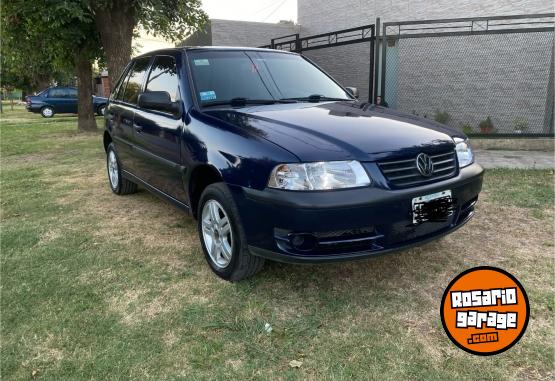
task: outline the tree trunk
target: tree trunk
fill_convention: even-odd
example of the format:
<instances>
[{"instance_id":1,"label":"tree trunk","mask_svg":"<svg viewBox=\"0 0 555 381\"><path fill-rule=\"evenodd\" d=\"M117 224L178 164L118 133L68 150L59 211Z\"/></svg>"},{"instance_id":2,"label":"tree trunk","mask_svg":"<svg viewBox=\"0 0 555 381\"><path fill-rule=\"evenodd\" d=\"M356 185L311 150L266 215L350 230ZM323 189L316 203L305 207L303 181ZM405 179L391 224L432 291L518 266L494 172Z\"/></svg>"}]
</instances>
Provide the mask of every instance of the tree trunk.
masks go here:
<instances>
[{"instance_id":1,"label":"tree trunk","mask_svg":"<svg viewBox=\"0 0 555 381\"><path fill-rule=\"evenodd\" d=\"M92 99L92 64L86 52L81 51L77 53L75 60L78 84L78 130L83 131L95 131L97 127Z\"/></svg>"},{"instance_id":2,"label":"tree trunk","mask_svg":"<svg viewBox=\"0 0 555 381\"><path fill-rule=\"evenodd\" d=\"M131 57L133 32L135 25L135 14L133 2L125 0L116 0L109 2L109 6L103 7L97 3L101 2L94 2L95 21L101 40L107 61L110 89L112 91L118 79Z\"/></svg>"}]
</instances>

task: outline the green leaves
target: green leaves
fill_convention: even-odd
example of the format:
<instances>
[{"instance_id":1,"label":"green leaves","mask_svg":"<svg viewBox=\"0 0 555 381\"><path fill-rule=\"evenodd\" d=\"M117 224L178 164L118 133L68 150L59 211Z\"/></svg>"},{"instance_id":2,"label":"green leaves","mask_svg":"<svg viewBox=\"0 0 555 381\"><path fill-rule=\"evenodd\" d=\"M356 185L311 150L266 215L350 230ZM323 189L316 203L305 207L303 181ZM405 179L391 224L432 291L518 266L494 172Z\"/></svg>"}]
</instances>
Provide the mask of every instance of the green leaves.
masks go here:
<instances>
[{"instance_id":1,"label":"green leaves","mask_svg":"<svg viewBox=\"0 0 555 381\"><path fill-rule=\"evenodd\" d=\"M172 41L179 41L185 38L189 34L203 27L209 18L201 8L202 5L200 0L180 0L176 1L164 0L144 0L135 2L136 8L137 21L136 26L140 26L152 35L159 36Z\"/></svg>"}]
</instances>

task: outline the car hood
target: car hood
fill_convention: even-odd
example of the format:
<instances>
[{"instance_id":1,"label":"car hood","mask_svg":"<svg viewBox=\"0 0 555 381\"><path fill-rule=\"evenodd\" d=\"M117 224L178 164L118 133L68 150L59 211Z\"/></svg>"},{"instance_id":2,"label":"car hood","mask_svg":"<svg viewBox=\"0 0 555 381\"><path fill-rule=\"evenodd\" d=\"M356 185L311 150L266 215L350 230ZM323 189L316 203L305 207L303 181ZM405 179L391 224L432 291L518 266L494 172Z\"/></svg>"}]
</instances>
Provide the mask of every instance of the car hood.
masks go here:
<instances>
[{"instance_id":1,"label":"car hood","mask_svg":"<svg viewBox=\"0 0 555 381\"><path fill-rule=\"evenodd\" d=\"M387 158L404 157L422 152L432 153L454 148L453 136L465 137L464 135L433 121L393 110L357 102L325 102L323 103L302 103L269 105L228 109L209 110L205 113L266 139L293 153L302 161L348 160L371 161Z\"/></svg>"}]
</instances>

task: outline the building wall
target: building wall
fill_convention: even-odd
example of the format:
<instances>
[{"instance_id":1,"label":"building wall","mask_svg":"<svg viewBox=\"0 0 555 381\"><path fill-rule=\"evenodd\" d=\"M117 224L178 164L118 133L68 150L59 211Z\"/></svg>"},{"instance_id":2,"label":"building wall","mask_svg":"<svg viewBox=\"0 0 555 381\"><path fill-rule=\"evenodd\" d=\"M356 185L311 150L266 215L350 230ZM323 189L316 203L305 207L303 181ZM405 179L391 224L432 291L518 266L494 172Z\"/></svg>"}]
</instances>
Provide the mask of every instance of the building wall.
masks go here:
<instances>
[{"instance_id":1,"label":"building wall","mask_svg":"<svg viewBox=\"0 0 555 381\"><path fill-rule=\"evenodd\" d=\"M450 0L329 0L324 2L320 0L298 0L298 22L301 26L301 32L303 36L375 23L376 17L380 17L382 22L451 18L512 15L519 14L549 13L555 11L555 6L552 1L540 0L462 0L458 1Z\"/></svg>"},{"instance_id":2,"label":"building wall","mask_svg":"<svg viewBox=\"0 0 555 381\"><path fill-rule=\"evenodd\" d=\"M269 45L272 38L298 33L300 28L295 24L286 22L282 23L267 23L212 19L211 24L212 46L242 46L253 47Z\"/></svg>"},{"instance_id":3,"label":"building wall","mask_svg":"<svg viewBox=\"0 0 555 381\"><path fill-rule=\"evenodd\" d=\"M553 32L541 35L524 34L414 39L400 40L395 48L387 48L386 99L391 106L407 112L413 112L433 118L436 111L447 111L451 116L449 123L455 127L470 126L478 132L478 122L490 115L498 132L514 132L516 119L527 120L529 132L546 132L551 127L544 123L549 95L548 88L549 69L552 64ZM463 1L441 0L404 0L398 1L360 0L333 0L324 2L313 0L298 0L298 19L301 26L301 37L374 23L377 16L384 22L524 14L549 13L555 10L554 2L542 0L512 1L494 0L469 0ZM308 51L304 53L336 78L345 86L355 86L359 88L361 99L366 99L368 93L369 43Z\"/></svg>"},{"instance_id":4,"label":"building wall","mask_svg":"<svg viewBox=\"0 0 555 381\"><path fill-rule=\"evenodd\" d=\"M133 39L132 44L133 50L131 55L136 56L155 50L169 48L176 46L173 42L166 40L159 36L155 36L148 34L145 30L140 30L138 36Z\"/></svg>"}]
</instances>

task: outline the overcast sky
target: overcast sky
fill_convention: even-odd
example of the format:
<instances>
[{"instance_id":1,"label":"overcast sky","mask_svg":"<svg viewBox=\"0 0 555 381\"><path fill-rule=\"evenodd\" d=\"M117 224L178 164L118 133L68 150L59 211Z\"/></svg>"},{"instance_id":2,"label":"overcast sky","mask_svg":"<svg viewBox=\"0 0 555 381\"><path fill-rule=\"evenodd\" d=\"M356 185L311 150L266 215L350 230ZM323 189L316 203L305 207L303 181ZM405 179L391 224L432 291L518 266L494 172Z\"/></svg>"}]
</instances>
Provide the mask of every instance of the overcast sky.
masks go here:
<instances>
[{"instance_id":1,"label":"overcast sky","mask_svg":"<svg viewBox=\"0 0 555 381\"><path fill-rule=\"evenodd\" d=\"M297 0L202 0L203 8L210 18L219 19L241 20L248 21L271 22L277 22L281 20L288 20L297 21Z\"/></svg>"}]
</instances>

